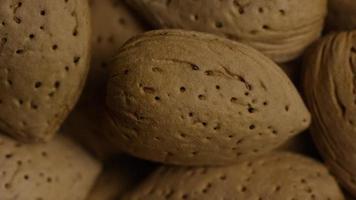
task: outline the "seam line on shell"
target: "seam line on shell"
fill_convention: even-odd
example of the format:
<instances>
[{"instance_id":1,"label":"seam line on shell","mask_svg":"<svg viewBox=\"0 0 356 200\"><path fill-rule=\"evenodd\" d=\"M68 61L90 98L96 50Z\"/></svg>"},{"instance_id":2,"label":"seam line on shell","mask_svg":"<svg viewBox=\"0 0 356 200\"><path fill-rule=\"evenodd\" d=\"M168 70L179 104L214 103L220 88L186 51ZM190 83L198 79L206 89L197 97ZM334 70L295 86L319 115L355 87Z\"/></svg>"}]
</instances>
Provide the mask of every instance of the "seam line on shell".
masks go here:
<instances>
[{"instance_id":1,"label":"seam line on shell","mask_svg":"<svg viewBox=\"0 0 356 200\"><path fill-rule=\"evenodd\" d=\"M334 86L333 93L336 100L336 102L338 106L340 111L343 118L345 118L346 111L346 107L345 106L342 102L338 93L337 84L336 85L334 78L333 80L333 84Z\"/></svg>"}]
</instances>

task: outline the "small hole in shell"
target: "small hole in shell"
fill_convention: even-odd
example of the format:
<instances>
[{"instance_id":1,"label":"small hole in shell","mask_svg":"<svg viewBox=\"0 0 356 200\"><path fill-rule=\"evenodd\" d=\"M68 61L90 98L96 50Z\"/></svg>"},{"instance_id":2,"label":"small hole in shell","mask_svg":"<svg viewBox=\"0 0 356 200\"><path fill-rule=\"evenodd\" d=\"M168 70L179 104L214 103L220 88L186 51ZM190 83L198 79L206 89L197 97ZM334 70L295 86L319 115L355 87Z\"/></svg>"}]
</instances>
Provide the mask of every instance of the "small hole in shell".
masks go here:
<instances>
[{"instance_id":1,"label":"small hole in shell","mask_svg":"<svg viewBox=\"0 0 356 200\"><path fill-rule=\"evenodd\" d=\"M180 86L180 92L182 92L182 93L186 91L186 88L182 86L181 88Z\"/></svg>"}]
</instances>

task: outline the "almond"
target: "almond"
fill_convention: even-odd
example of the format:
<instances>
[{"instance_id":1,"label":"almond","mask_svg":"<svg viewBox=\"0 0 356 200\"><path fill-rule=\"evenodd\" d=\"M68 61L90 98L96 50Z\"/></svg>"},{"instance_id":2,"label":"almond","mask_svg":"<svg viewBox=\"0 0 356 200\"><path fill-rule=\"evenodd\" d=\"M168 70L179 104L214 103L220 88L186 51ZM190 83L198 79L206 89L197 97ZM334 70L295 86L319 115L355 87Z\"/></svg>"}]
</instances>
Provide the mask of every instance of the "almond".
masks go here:
<instances>
[{"instance_id":1,"label":"almond","mask_svg":"<svg viewBox=\"0 0 356 200\"><path fill-rule=\"evenodd\" d=\"M74 106L80 94L89 68L88 64L90 35L89 10L86 0L56 1L46 1L29 0L25 1L3 1L0 5L0 77L2 81L0 85L0 129L22 141L30 142L47 141L51 139Z\"/></svg>"},{"instance_id":2,"label":"almond","mask_svg":"<svg viewBox=\"0 0 356 200\"><path fill-rule=\"evenodd\" d=\"M246 43L259 50L277 62L284 62L292 60L300 55L306 47L320 36L327 10L327 0L291 0L287 1L281 0L230 0L222 1L214 0L210 1L200 0L188 1L190 0L127 0L128 3L140 13L150 22L159 28L176 28L192 30L212 33Z\"/></svg>"},{"instance_id":3,"label":"almond","mask_svg":"<svg viewBox=\"0 0 356 200\"><path fill-rule=\"evenodd\" d=\"M84 200L100 171L100 164L91 157L76 144L72 142L69 138L61 136L56 136L53 140L48 143L42 144L21 144L6 136L0 134L0 200L12 200L16 199L27 200Z\"/></svg>"},{"instance_id":4,"label":"almond","mask_svg":"<svg viewBox=\"0 0 356 200\"><path fill-rule=\"evenodd\" d=\"M356 158L353 156L356 152L356 146L355 141L356 131L355 127L356 121L356 95L356 78L355 74L356 64L356 31L351 32L344 32L332 34L327 36L320 41L306 54L305 63L305 72L303 81L305 96L309 107L313 116L313 123L311 132L315 142L326 162L339 181L355 196L356 194L356 174L355 170L356 164Z\"/></svg>"},{"instance_id":5,"label":"almond","mask_svg":"<svg viewBox=\"0 0 356 200\"><path fill-rule=\"evenodd\" d=\"M212 35L194 32L177 30L160 30L146 33L131 40L121 49L110 69L110 75L106 102L113 129L107 134L111 141L128 153L146 159L169 163L185 165L218 165L232 163L244 158L264 153L274 149L292 136L297 134L308 127L310 122L310 115L299 95L293 85L281 69L269 59L250 47Z\"/></svg>"},{"instance_id":6,"label":"almond","mask_svg":"<svg viewBox=\"0 0 356 200\"><path fill-rule=\"evenodd\" d=\"M230 166L212 168L206 167L197 167L193 168L181 167L162 167L154 173L136 189L128 194L122 199L133 200L143 199L150 200L161 200L170 199L174 200L189 199L205 199L209 200L232 199L252 200L271 199L275 200L298 199L308 200L319 199L340 200L344 199L343 195L336 182L324 166L317 162L306 157L294 154L281 153L283 154L272 154L265 157L254 159Z\"/></svg>"}]
</instances>

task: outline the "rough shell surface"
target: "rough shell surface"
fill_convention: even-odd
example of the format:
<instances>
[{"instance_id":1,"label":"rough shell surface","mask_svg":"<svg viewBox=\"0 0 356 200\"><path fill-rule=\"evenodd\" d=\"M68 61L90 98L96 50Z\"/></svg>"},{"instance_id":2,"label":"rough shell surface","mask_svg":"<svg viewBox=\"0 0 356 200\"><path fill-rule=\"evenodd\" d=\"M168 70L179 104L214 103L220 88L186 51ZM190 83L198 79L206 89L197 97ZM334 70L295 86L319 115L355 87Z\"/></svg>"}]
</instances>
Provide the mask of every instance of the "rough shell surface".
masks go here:
<instances>
[{"instance_id":1,"label":"rough shell surface","mask_svg":"<svg viewBox=\"0 0 356 200\"><path fill-rule=\"evenodd\" d=\"M123 47L110 68L110 77L108 85L107 105L113 130L108 133L108 137L125 151L142 158L163 162L186 165L193 165L204 164L215 165L231 163L250 156L261 154L275 148L290 137L300 132L309 126L310 120L310 115L295 88L281 69L270 60L250 47L212 35L188 31L170 30L161 30L146 33L130 41Z\"/></svg>"},{"instance_id":2,"label":"rough shell surface","mask_svg":"<svg viewBox=\"0 0 356 200\"><path fill-rule=\"evenodd\" d=\"M21 144L6 136L0 135L0 200L12 200L16 199L27 200L84 200L87 194L90 190L100 170L100 164L69 139L62 136L56 136L51 142L44 144Z\"/></svg>"},{"instance_id":3,"label":"rough shell surface","mask_svg":"<svg viewBox=\"0 0 356 200\"><path fill-rule=\"evenodd\" d=\"M56 1L47 0L43 1L31 0L21 1L3 0L0 4L0 122L0 129L7 133L23 141L41 141L48 140L54 135L61 124L74 106L83 86L89 66L88 65L90 34L89 9L86 0Z\"/></svg>"},{"instance_id":4,"label":"rough shell surface","mask_svg":"<svg viewBox=\"0 0 356 200\"><path fill-rule=\"evenodd\" d=\"M140 23L124 4L122 0L91 0L90 3L92 19L92 30L93 34L92 41L92 57L91 68L88 77L85 88L77 106L71 114L65 124L67 132L71 133L82 143L92 151L99 159L106 159L117 153L119 150L108 142L105 138L102 132L105 131L105 120L100 120L105 118L104 108L105 90L107 78L107 67L108 63L117 52L124 42L131 37L143 31L143 27Z\"/></svg>"},{"instance_id":5,"label":"rough shell surface","mask_svg":"<svg viewBox=\"0 0 356 200\"><path fill-rule=\"evenodd\" d=\"M305 59L304 90L307 103L313 116L313 123L311 132L315 142L326 162L330 167L331 170L342 184L354 195L356 195L356 174L355 170L356 164L356 128L356 78L355 74L356 70L356 32L343 32L341 33L328 35L311 49L306 55L308 55Z\"/></svg>"},{"instance_id":6,"label":"rough shell surface","mask_svg":"<svg viewBox=\"0 0 356 200\"><path fill-rule=\"evenodd\" d=\"M328 5L329 9L327 21L328 29L331 30L351 30L356 28L356 1L352 0L328 0Z\"/></svg>"},{"instance_id":7,"label":"rough shell surface","mask_svg":"<svg viewBox=\"0 0 356 200\"><path fill-rule=\"evenodd\" d=\"M193 30L217 34L231 39L241 41L259 50L277 62L282 62L289 61L299 56L307 46L319 37L322 29L327 9L327 1L325 0L252 0L196 0L192 1L186 0L127 0L127 2L148 20L156 26L162 28L175 28Z\"/></svg>"},{"instance_id":8,"label":"rough shell surface","mask_svg":"<svg viewBox=\"0 0 356 200\"><path fill-rule=\"evenodd\" d=\"M163 200L167 199L178 200L190 200L194 199L215 200L227 199L232 200L261 200L265 199L282 200L290 199L301 200L325 199L334 200L340 200L344 199L342 193L333 177L328 172L324 166L317 162L308 158L298 155L283 153L278 154L273 154L263 157L243 162L236 165L214 168L201 167L197 168L175 167L162 167L154 173L135 190L129 194L126 195L124 199L131 200L145 199L146 200Z\"/></svg>"}]
</instances>

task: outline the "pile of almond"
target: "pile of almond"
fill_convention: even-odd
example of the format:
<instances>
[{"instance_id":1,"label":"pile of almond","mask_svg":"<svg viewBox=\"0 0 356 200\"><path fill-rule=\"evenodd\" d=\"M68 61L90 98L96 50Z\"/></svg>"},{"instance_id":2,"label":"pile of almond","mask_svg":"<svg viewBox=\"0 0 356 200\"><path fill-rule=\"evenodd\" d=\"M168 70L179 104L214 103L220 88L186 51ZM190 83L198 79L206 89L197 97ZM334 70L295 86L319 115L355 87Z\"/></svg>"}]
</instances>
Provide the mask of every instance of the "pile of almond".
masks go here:
<instances>
[{"instance_id":1,"label":"pile of almond","mask_svg":"<svg viewBox=\"0 0 356 200\"><path fill-rule=\"evenodd\" d=\"M348 0L87 0L1 0L0 5L0 200L267 200L340 200L356 198L356 85L356 1Z\"/></svg>"}]
</instances>

